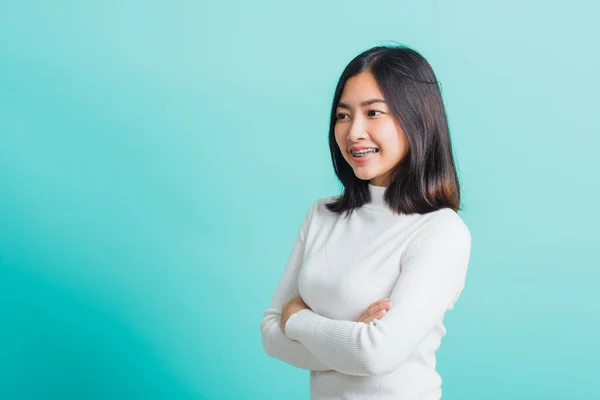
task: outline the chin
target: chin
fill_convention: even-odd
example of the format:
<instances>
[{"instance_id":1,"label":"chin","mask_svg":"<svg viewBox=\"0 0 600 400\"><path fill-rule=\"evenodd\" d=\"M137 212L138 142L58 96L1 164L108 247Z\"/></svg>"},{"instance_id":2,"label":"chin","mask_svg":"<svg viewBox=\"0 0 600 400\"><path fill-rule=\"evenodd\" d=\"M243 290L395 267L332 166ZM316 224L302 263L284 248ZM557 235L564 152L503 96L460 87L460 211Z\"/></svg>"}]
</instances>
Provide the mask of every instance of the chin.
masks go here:
<instances>
[{"instance_id":1,"label":"chin","mask_svg":"<svg viewBox=\"0 0 600 400\"><path fill-rule=\"evenodd\" d=\"M363 171L355 171L355 176L359 179L367 181L369 181L375 178L378 175L370 173L366 173Z\"/></svg>"}]
</instances>

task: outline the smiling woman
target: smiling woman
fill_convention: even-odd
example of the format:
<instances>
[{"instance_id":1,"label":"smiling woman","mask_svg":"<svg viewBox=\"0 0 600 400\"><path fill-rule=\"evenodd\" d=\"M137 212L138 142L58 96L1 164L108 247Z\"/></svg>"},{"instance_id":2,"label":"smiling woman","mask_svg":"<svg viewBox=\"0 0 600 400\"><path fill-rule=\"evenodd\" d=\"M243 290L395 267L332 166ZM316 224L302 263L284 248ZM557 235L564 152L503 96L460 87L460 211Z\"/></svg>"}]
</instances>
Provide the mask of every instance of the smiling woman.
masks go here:
<instances>
[{"instance_id":1,"label":"smiling woman","mask_svg":"<svg viewBox=\"0 0 600 400\"><path fill-rule=\"evenodd\" d=\"M390 172L404 157L408 150L408 141L406 135L390 111L385 101L375 78L371 72L366 71L348 79L346 83L340 100L337 105L336 121L334 129L336 143L344 158L353 169L354 175L362 180L371 180L372 185L385 186L389 184ZM364 97L369 100L361 101Z\"/></svg>"},{"instance_id":2,"label":"smiling woman","mask_svg":"<svg viewBox=\"0 0 600 400\"><path fill-rule=\"evenodd\" d=\"M443 321L446 311L453 308L464 287L471 249L470 231L459 216L460 194L444 107L436 77L427 60L410 48L377 46L359 55L344 70L336 88L331 113L329 142L334 171L344 187L343 194L316 200L303 219L295 243L272 300L261 321L262 343L267 354L310 372L311 399L353 399L440 400L442 379L436 370L436 352L446 331Z\"/></svg>"},{"instance_id":3,"label":"smiling woman","mask_svg":"<svg viewBox=\"0 0 600 400\"><path fill-rule=\"evenodd\" d=\"M329 144L335 173L345 188L344 195L328 207L332 212L351 211L367 202L368 192L366 182L379 186L387 186L386 199L395 213L426 213L445 207L460 211L460 187L452 152L448 124L437 77L427 60L416 51L405 47L383 47L379 46L364 52L351 61L342 73L335 91L330 119ZM362 159L351 152L366 147L377 148L378 152Z\"/></svg>"}]
</instances>

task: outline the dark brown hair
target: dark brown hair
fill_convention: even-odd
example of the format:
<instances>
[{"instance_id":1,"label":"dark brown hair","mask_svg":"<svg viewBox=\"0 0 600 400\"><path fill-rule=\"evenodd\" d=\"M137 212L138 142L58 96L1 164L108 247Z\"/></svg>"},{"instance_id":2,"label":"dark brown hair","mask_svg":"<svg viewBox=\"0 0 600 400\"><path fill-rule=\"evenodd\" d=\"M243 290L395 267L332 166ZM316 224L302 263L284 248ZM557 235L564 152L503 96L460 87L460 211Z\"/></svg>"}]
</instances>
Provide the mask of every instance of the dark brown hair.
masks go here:
<instances>
[{"instance_id":1,"label":"dark brown hair","mask_svg":"<svg viewBox=\"0 0 600 400\"><path fill-rule=\"evenodd\" d=\"M347 80L363 72L370 72L374 77L393 116L407 136L409 147L407 154L391 171L391 181L385 192L384 198L392 211L399 214L426 213L447 207L457 212L460 208L460 187L453 156L448 124L439 84L433 70L424 57L414 50L402 45L375 46L357 56L345 67L337 85L330 114L329 145L334 171L344 188L344 193L325 206L332 212L351 214L353 210L370 201L367 181L356 177L351 167L344 158L335 140L336 109Z\"/></svg>"}]
</instances>

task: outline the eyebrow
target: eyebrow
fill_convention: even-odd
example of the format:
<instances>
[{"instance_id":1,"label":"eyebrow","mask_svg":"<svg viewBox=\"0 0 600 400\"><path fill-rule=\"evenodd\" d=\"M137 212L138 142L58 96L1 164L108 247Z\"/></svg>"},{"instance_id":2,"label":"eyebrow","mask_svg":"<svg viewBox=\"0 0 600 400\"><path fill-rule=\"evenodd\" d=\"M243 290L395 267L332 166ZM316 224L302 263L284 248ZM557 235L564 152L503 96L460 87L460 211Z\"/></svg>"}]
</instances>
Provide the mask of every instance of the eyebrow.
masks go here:
<instances>
[{"instance_id":1,"label":"eyebrow","mask_svg":"<svg viewBox=\"0 0 600 400\"><path fill-rule=\"evenodd\" d=\"M359 104L363 107L376 103L380 102L385 104L386 103L383 99L375 98L374 99L370 99L362 102ZM345 104L346 103L339 102L337 106L339 108L343 108L350 109L349 105Z\"/></svg>"}]
</instances>

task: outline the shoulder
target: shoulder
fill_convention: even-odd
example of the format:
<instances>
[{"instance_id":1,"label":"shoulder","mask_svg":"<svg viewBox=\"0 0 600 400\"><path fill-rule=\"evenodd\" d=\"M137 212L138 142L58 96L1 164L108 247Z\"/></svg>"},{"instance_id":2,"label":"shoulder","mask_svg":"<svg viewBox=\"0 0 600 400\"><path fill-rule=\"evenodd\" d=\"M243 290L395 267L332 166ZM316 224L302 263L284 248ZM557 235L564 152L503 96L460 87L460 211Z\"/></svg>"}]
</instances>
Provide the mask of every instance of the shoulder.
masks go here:
<instances>
[{"instance_id":1,"label":"shoulder","mask_svg":"<svg viewBox=\"0 0 600 400\"><path fill-rule=\"evenodd\" d=\"M324 197L316 199L312 204L310 210L311 213L317 214L332 213L327 209L326 205L335 201L340 196L326 196L328 197Z\"/></svg>"},{"instance_id":2,"label":"shoulder","mask_svg":"<svg viewBox=\"0 0 600 400\"><path fill-rule=\"evenodd\" d=\"M418 260L427 259L429 264L444 265L455 265L465 267L468 263L471 251L471 236L470 231L465 223L459 215L452 209L446 208L422 215L421 224L409 241L403 255L403 262L410 260Z\"/></svg>"},{"instance_id":3,"label":"shoulder","mask_svg":"<svg viewBox=\"0 0 600 400\"><path fill-rule=\"evenodd\" d=\"M422 224L416 232L413 242L419 242L428 239L432 241L448 243L456 246L470 248L472 239L470 230L459 214L450 208L445 208L431 212L422 216Z\"/></svg>"},{"instance_id":4,"label":"shoulder","mask_svg":"<svg viewBox=\"0 0 600 400\"><path fill-rule=\"evenodd\" d=\"M336 196L329 196L327 197L319 198L313 201L311 205L305 214L303 223L307 228L315 223L320 225L324 221L328 219L335 214L327 209L326 204L330 203L335 200Z\"/></svg>"},{"instance_id":5,"label":"shoulder","mask_svg":"<svg viewBox=\"0 0 600 400\"><path fill-rule=\"evenodd\" d=\"M309 226L312 223L313 219L317 218L325 213L330 213L328 209L327 209L325 205L333 201L338 196L329 196L327 197L319 198L313 201L310 206L305 212L303 221L303 225Z\"/></svg>"},{"instance_id":6,"label":"shoulder","mask_svg":"<svg viewBox=\"0 0 600 400\"><path fill-rule=\"evenodd\" d=\"M470 236L470 230L460 215L452 209L448 208L445 208L429 213L429 229L432 230L444 230L443 231L466 235Z\"/></svg>"}]
</instances>

